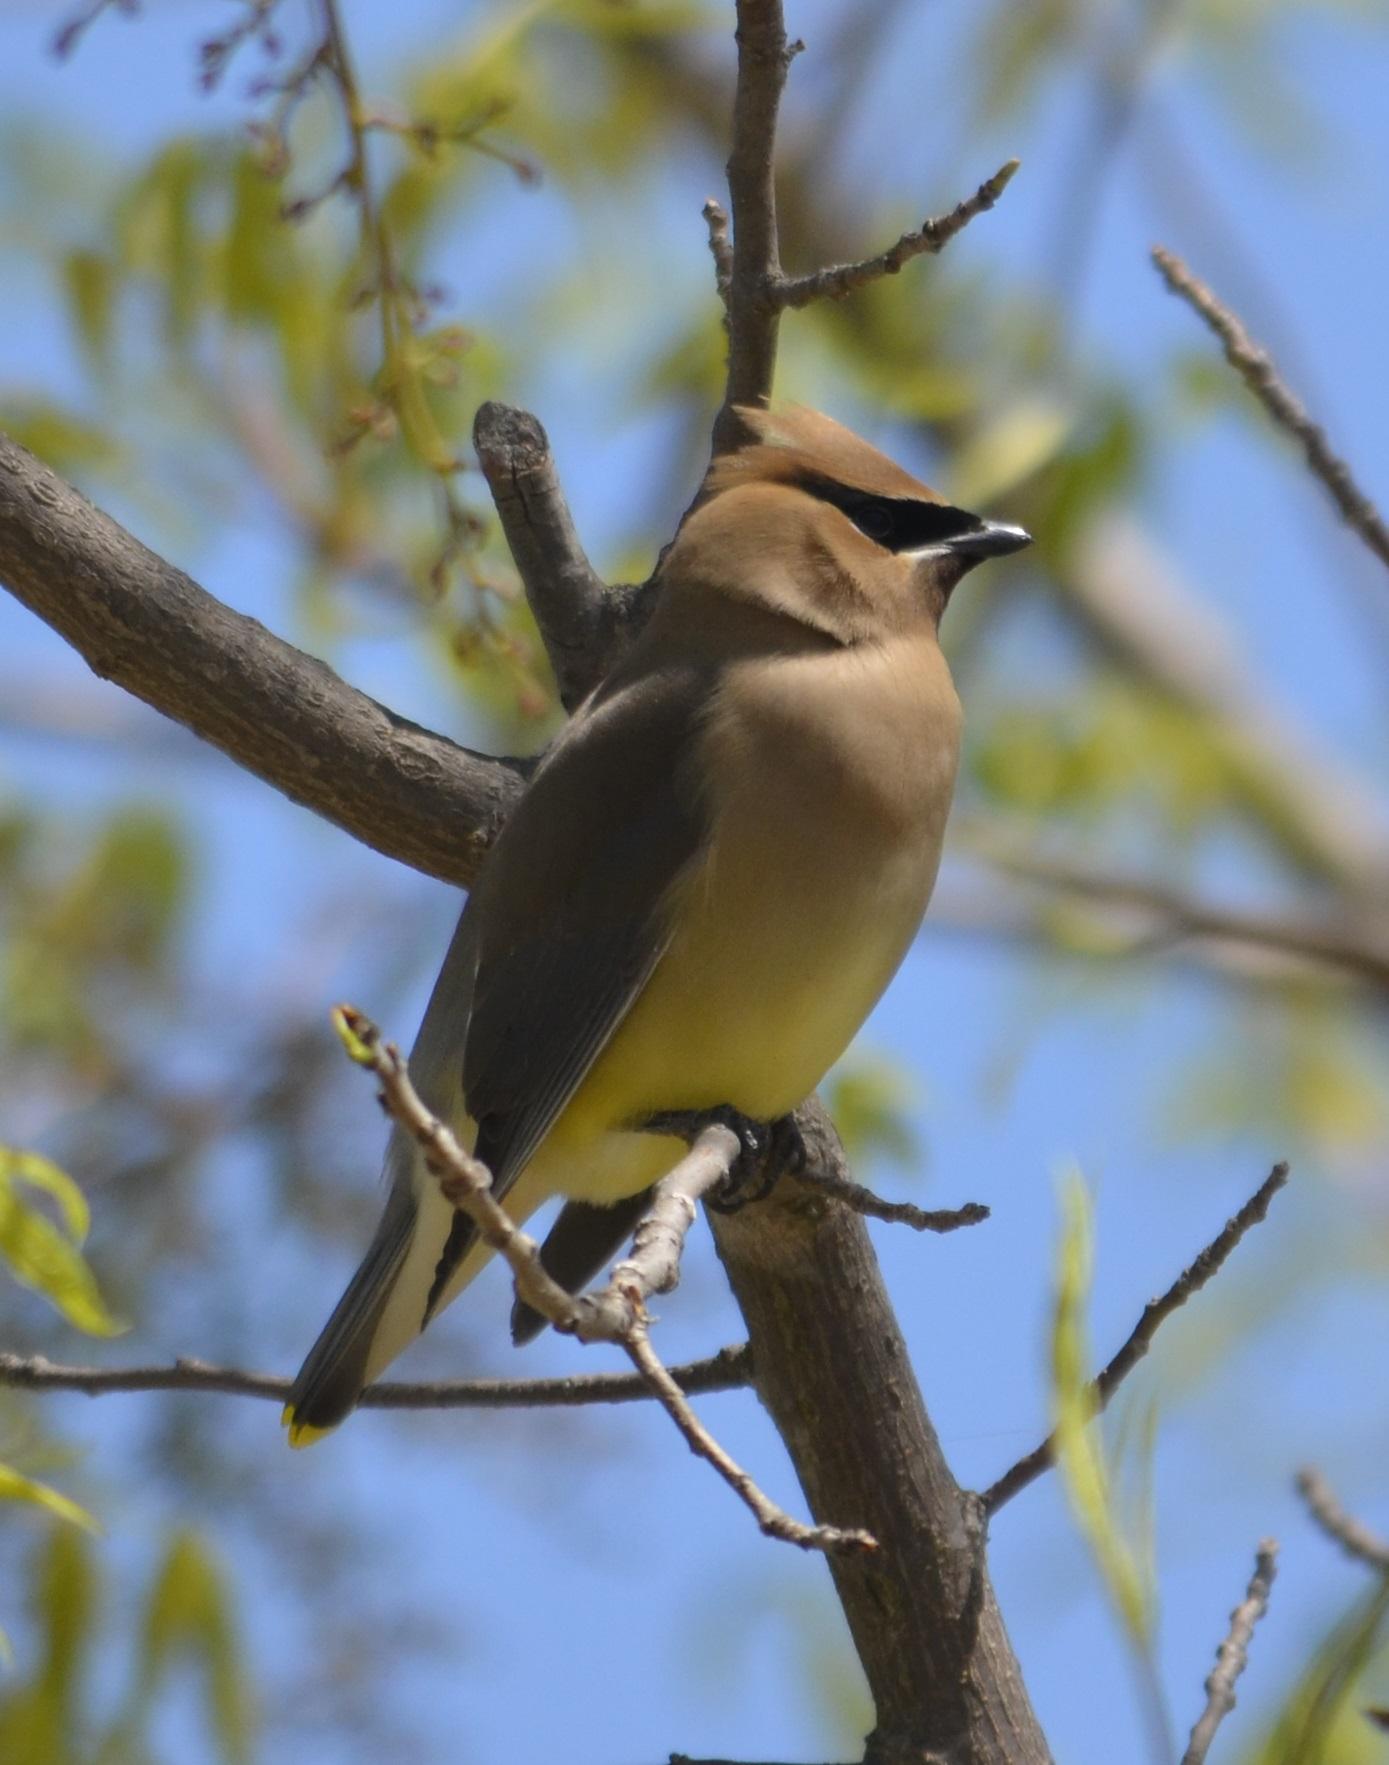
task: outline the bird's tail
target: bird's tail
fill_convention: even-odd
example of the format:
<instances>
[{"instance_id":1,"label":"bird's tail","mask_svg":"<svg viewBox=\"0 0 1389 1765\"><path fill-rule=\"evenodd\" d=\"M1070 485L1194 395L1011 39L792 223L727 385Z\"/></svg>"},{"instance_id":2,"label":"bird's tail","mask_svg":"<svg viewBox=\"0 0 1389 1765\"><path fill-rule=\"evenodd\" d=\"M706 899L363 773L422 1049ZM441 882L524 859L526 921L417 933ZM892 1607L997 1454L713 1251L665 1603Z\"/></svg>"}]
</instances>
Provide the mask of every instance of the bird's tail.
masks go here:
<instances>
[{"instance_id":1,"label":"bird's tail","mask_svg":"<svg viewBox=\"0 0 1389 1765\"><path fill-rule=\"evenodd\" d=\"M457 1239L459 1226L470 1232L467 1221L444 1200L433 1178L415 1168L415 1148L394 1137L389 1163L409 1162L395 1172L388 1203L368 1251L296 1377L283 1416L292 1447L308 1446L347 1417L365 1385L378 1376L420 1332L437 1305L430 1305L438 1267L451 1234ZM477 1270L472 1266L452 1285L455 1291ZM453 1253L470 1248L453 1243ZM467 1258L479 1267L481 1258Z\"/></svg>"}]
</instances>

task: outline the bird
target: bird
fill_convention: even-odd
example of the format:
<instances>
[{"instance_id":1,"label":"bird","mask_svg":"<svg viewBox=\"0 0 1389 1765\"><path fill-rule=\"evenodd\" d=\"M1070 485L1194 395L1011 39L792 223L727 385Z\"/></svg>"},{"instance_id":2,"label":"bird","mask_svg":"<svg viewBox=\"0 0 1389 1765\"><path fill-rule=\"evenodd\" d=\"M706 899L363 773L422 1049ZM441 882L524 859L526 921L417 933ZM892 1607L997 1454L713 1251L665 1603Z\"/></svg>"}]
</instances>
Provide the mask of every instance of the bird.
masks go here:
<instances>
[{"instance_id":1,"label":"bird","mask_svg":"<svg viewBox=\"0 0 1389 1765\"><path fill-rule=\"evenodd\" d=\"M491 1171L495 1195L519 1223L557 1193L566 1200L541 1251L546 1267L573 1292L597 1274L636 1224L652 1184L684 1154L685 1142L664 1128L673 1118L723 1110L750 1124L780 1123L815 1090L881 996L917 933L935 882L958 763L962 711L937 634L953 589L973 566L1029 544L1024 529L959 509L840 423L808 408L740 408L744 444L714 458L697 500L657 568L653 612L634 644L581 704L544 756L483 864L444 960L408 1064L417 1092ZM445 1201L414 1140L397 1124L386 1151L387 1202L371 1246L295 1379L284 1414L292 1446L308 1445L344 1419L370 1384L474 1278L489 1254L468 1218ZM545 1322L517 1301L511 1333L527 1341Z\"/></svg>"}]
</instances>

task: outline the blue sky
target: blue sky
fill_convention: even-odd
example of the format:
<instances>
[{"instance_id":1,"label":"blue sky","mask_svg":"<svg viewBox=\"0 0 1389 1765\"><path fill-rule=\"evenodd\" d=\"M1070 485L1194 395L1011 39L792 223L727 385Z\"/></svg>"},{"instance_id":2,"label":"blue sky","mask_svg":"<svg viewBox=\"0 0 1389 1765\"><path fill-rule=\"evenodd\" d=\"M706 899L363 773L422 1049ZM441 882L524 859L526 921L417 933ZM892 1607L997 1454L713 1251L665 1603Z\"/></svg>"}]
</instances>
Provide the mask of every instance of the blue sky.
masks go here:
<instances>
[{"instance_id":1,"label":"blue sky","mask_svg":"<svg viewBox=\"0 0 1389 1765\"><path fill-rule=\"evenodd\" d=\"M268 1408L194 1399L197 1431L258 1458L256 1499L194 1514L233 1565L253 1663L273 1709L294 1702L314 1661L313 1617L287 1560L325 1505L356 1516L369 1549L346 1582L366 1624L446 1613L442 1647L390 1630L388 1703L426 1760L639 1765L668 1754L825 1758L821 1660L807 1673L806 1640L843 1638L822 1563L770 1545L654 1413L355 1419L329 1446L290 1457ZM916 1076L925 1177L907 1191L941 1205L978 1198L995 1209L987 1226L937 1243L883 1228L875 1235L935 1421L962 1482L985 1483L1043 1432L1056 1171L1075 1159L1096 1188L1099 1241L1092 1342L1102 1356L1287 1148L1256 1129L1198 1141L1173 1127L1175 1075L1216 1037L1243 1033L1217 988L1182 969L1112 992L1073 964L1022 965L1009 947L927 931L862 1038ZM1154 1483L1163 1608L1160 1665L1179 1729L1194 1717L1215 1646L1265 1532L1284 1540L1283 1573L1229 1733L1274 1702L1357 1576L1313 1535L1290 1493L1292 1469L1312 1456L1365 1519L1389 1531L1383 1461L1386 1187L1381 1154L1303 1171L1212 1295L1170 1326L1132 1396L1161 1403ZM1325 128L1312 168L1249 145L1190 58L1165 59L1104 191L1074 344L1077 359L1145 380L1205 341L1145 262L1156 238L1190 255L1275 345L1371 492L1389 503L1382 398L1389 208L1385 33L1352 16L1296 8L1276 30L1276 68ZM1235 413L1191 430L1149 477L1138 510L1277 695L1336 753L1383 785L1386 697L1347 576L1385 591L1284 454ZM391 1008L411 1024L455 912L451 894L357 848L220 761L188 755L157 776L205 845L188 970L263 997L297 973L302 895L388 893L412 986ZM1018 150L1026 166L1003 204L952 246L965 265L1044 284L1057 197L1085 111L1083 83L1063 71L1025 119L957 146L965 114L962 4L909 14L834 176L860 190L890 163L894 200L919 182L937 208ZM1124 1650L1053 1479L1022 1495L995 1523L992 1562L1004 1611L1057 1759L1084 1765L1140 1756L1141 1728ZM214 7L151 4L137 21L103 19L73 62L57 67L43 48L64 8L27 3L0 13L0 112L87 131L119 165L179 128L234 126L245 112L235 81L211 101L193 91L191 43L224 15ZM351 1261L277 1216L273 1185L236 1142L210 1175L221 1277L211 1318L193 1278L156 1336L140 1320L110 1359L235 1354L289 1369L334 1299ZM518 359L510 395L545 418L581 528L599 560L617 554L662 486L669 436L658 420L625 421L632 341L593 321L591 347ZM104 1506L112 1559L134 1574L179 1512L163 1482L142 1485L140 1400L54 1402ZM488 235L463 241L445 271L482 323L538 264L571 265L589 249L557 193L506 194ZM177 557L214 593L294 636L287 543L253 505ZM0 786L41 796L76 819L150 784L138 760L1 732ZM334 658L348 678L411 717L467 736L476 725L407 633L349 643ZM35 281L1 274L0 394L77 384L70 339ZM652 283L693 299L709 275L698 211L715 168L695 160L667 169ZM679 1294L662 1303L661 1348L673 1360L738 1338L738 1323L701 1232ZM514 1372L499 1276L475 1289L426 1352L435 1370ZM454 28L457 6L345 7L361 64L387 75ZM111 694L20 608L0 600L0 672ZM789 1506L802 1507L779 1444L750 1396L704 1400L719 1435ZM310 1013L347 996L374 1010L383 962L348 936L316 942L304 964ZM1055 637L1026 618L1010 628L992 690L1023 689L1056 661ZM1173 197L1155 117L1219 195L1214 228ZM362 1194L375 1182L379 1121L365 1088L337 1124ZM816 87L815 53L836 7L791 2L788 22L809 39L787 112L791 133ZM575 1345L545 1339L525 1359L536 1374L598 1363ZM368 1758L345 1726L315 1741L315 1758ZM294 1733L272 1728L266 1760L298 1757ZM901 431L859 409L844 412L891 446ZM1220 879L1237 895L1260 881L1240 859ZM187 1753L187 1710L173 1709L168 1732ZM788 339L792 376L814 372Z\"/></svg>"}]
</instances>

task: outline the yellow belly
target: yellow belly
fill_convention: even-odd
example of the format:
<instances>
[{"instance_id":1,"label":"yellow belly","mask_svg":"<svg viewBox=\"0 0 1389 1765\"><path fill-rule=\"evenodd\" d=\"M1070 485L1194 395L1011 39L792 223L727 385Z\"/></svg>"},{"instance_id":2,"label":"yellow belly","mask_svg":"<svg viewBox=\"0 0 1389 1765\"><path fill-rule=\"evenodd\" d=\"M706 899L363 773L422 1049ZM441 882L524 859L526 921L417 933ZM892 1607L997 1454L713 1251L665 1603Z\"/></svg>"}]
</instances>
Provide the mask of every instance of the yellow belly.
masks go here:
<instances>
[{"instance_id":1,"label":"yellow belly","mask_svg":"<svg viewBox=\"0 0 1389 1765\"><path fill-rule=\"evenodd\" d=\"M657 1112L731 1105L756 1120L772 1120L792 1110L812 1092L847 1046L892 977L919 926L934 882L955 767L955 699L929 698L918 721L856 746L861 771L845 766L821 720L808 734L802 726L817 683L790 677L779 717L762 680L753 698L757 713L714 723L710 746L735 746L740 763L723 774L739 781L716 802L710 850L674 905L674 939L657 969L552 1131L542 1155L557 1177L566 1159L574 1166L559 1179L566 1192L616 1199L668 1167L673 1147L660 1139L646 1155L633 1148L610 1175L591 1154L597 1140ZM865 667L860 699L846 706L847 715L874 718L883 681Z\"/></svg>"}]
</instances>

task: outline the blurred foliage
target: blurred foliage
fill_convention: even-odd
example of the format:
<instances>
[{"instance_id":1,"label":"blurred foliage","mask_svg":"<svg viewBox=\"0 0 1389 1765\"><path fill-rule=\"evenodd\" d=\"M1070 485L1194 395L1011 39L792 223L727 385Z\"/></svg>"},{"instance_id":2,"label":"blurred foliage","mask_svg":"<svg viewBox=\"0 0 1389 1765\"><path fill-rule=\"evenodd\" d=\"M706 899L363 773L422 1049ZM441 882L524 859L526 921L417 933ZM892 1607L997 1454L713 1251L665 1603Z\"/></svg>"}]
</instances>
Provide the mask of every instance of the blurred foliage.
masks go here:
<instances>
[{"instance_id":1,"label":"blurred foliage","mask_svg":"<svg viewBox=\"0 0 1389 1765\"><path fill-rule=\"evenodd\" d=\"M64 1527L47 1533L35 1548L28 1577L37 1657L32 1671L0 1693L0 1755L8 1765L159 1765L160 1761L199 1758L243 1765L252 1758L252 1725L248 1694L225 1575L193 1533L179 1533L168 1542L139 1607L121 1627L120 1679L125 1686L112 1711L105 1686L111 1629L103 1608L109 1601L92 1546L77 1532ZM172 1749L155 1734L158 1696L180 1674L191 1670L199 1687L201 1727L207 1739L192 1750L187 1738Z\"/></svg>"},{"instance_id":2,"label":"blurred foliage","mask_svg":"<svg viewBox=\"0 0 1389 1765\"><path fill-rule=\"evenodd\" d=\"M1389 1668L1389 1580L1381 1580L1329 1629L1270 1726L1268 1733L1243 1755L1244 1765L1383 1765L1385 1737L1366 1711L1377 1689L1381 1694Z\"/></svg>"},{"instance_id":3,"label":"blurred foliage","mask_svg":"<svg viewBox=\"0 0 1389 1765\"><path fill-rule=\"evenodd\" d=\"M94 1276L80 1252L90 1227L90 1209L78 1185L52 1161L37 1154L0 1146L0 1257L18 1281L44 1296L71 1324L91 1335L116 1335L124 1327L114 1320L102 1301ZM26 1190L48 1197L56 1204L56 1222L38 1209L25 1194Z\"/></svg>"},{"instance_id":4,"label":"blurred foliage","mask_svg":"<svg viewBox=\"0 0 1389 1765\"><path fill-rule=\"evenodd\" d=\"M724 342L710 284L669 273L670 228L691 229L726 152L728 7L717 0L487 0L402 67L337 68L317 60L323 9L236 6L190 54L205 81L245 95L238 128L166 134L141 159L23 116L0 123L0 246L71 337L72 374L0 389L4 427L192 561L221 529L273 527L292 561L287 610L319 652L406 632L500 746L533 748L554 724L554 690L464 443L476 404L526 385L534 356L583 385L608 377L628 411L667 437L633 478L621 550L634 569L654 556L699 470ZM403 894L371 904L305 876L303 917L286 924L283 991L256 975L198 973L189 948L214 881L200 829L170 805L197 801L199 781L164 756L143 770L149 794L68 818L43 799L0 798L0 1101L7 1137L46 1148L0 1161L3 1247L65 1314L49 1327L111 1325L81 1254L86 1206L59 1166L78 1171L97 1201L98 1266L118 1308L179 1347L193 1326L252 1356L263 1348L230 1270L267 1209L304 1220L315 1247L360 1225L333 1179L364 1162L360 1141L339 1131L339 1062L312 1007L348 944L376 951L381 992L393 998L431 952L402 947ZM1166 457L1234 410L1263 446L1262 422L1214 352L1184 342L1162 372L1073 346L1084 249L1054 286L996 272L991 219L951 253L842 302L789 317L782 336L782 393L891 421L948 493L1027 522L1039 541L1003 596L984 584L952 608L948 642L971 712L961 808L1007 836L1049 837L1109 865L1189 887L1251 849L1272 900L1349 915L1345 877L1302 837L1274 765L1231 740L1220 710L1175 693L1159 667L1073 588L1116 510L1146 520ZM971 166L1001 128L1025 151L1027 130L1075 123L1084 175L1065 182L1045 234L1081 243L1147 87L1213 105L1248 152L1307 155L1331 128L1289 83L1291 34L1311 23L1359 33L1385 21L1375 0L997 0L969 10L951 63L973 118L958 147ZM194 1662L219 1756L246 1757L245 1693L222 1581L192 1539L174 1540L135 1621L115 1629L99 1613L91 1546L54 1527L28 1567L43 1668L0 1704L0 1757L18 1762L142 1758L180 1659ZM1153 1077L1165 1133L1216 1142L1253 1125L1331 1171L1383 1155L1388 1104L1380 997L1303 973L1257 978L1210 962L1225 990L1199 1046ZM854 257L922 216L911 156L875 161L882 188L847 193L824 168L839 150L834 116L873 108L855 82L921 9L865 5L851 10L839 53L797 66L780 181L786 263ZM1053 1338L1055 1397L1072 1497L1135 1639L1151 1625L1151 1569L1084 1408L1088 1226L1076 1200L1063 1238ZM243 1500L260 1528L258 1454L152 1400L147 1465L187 1502ZM329 1727L352 1686L365 1747L381 1654L371 1627L336 1657L339 1575L357 1515L325 1515L303 1597L319 1613ZM834 1075L829 1101L855 1158L918 1165L913 1089L870 1056ZM1058 897L1028 927L1032 952L1086 958L1085 983L1121 1019L1167 949L1136 973L1132 945L1080 901ZM1324 1710L1336 1664L1367 1649L1364 1615L1326 1640L1296 1710ZM115 1635L130 1689L116 1717L97 1715L91 1655ZM1350 1765L1367 1731L1345 1695L1324 1756ZM806 1618L806 1653L823 1690L832 1643ZM932 193L945 207L978 175L944 164ZM101 31L142 25L103 17L77 52L99 56ZM1325 1272L1309 1257L1284 1272L1286 1291ZM1033 1027L1075 995L1048 984ZM28 1461L0 1493L34 1499ZM838 1680L829 1701L859 1714ZM803 72L817 101L797 109Z\"/></svg>"},{"instance_id":5,"label":"blurred foliage","mask_svg":"<svg viewBox=\"0 0 1389 1765\"><path fill-rule=\"evenodd\" d=\"M1093 1377L1085 1315L1093 1278L1093 1212L1083 1177L1073 1170L1060 1187L1062 1226L1056 1261L1056 1294L1051 1336L1052 1405L1057 1464L1074 1513L1092 1551L1129 1640L1141 1658L1150 1658L1154 1640L1157 1588L1151 1534L1135 1543L1115 1504L1112 1469L1104 1455L1099 1431L1091 1425L1097 1413L1091 1383Z\"/></svg>"},{"instance_id":6,"label":"blurred foliage","mask_svg":"<svg viewBox=\"0 0 1389 1765\"><path fill-rule=\"evenodd\" d=\"M835 1070L822 1088L825 1101L852 1162L861 1165L882 1161L919 1170L922 1148L910 1120L917 1089L912 1077L886 1058L860 1054Z\"/></svg>"}]
</instances>

